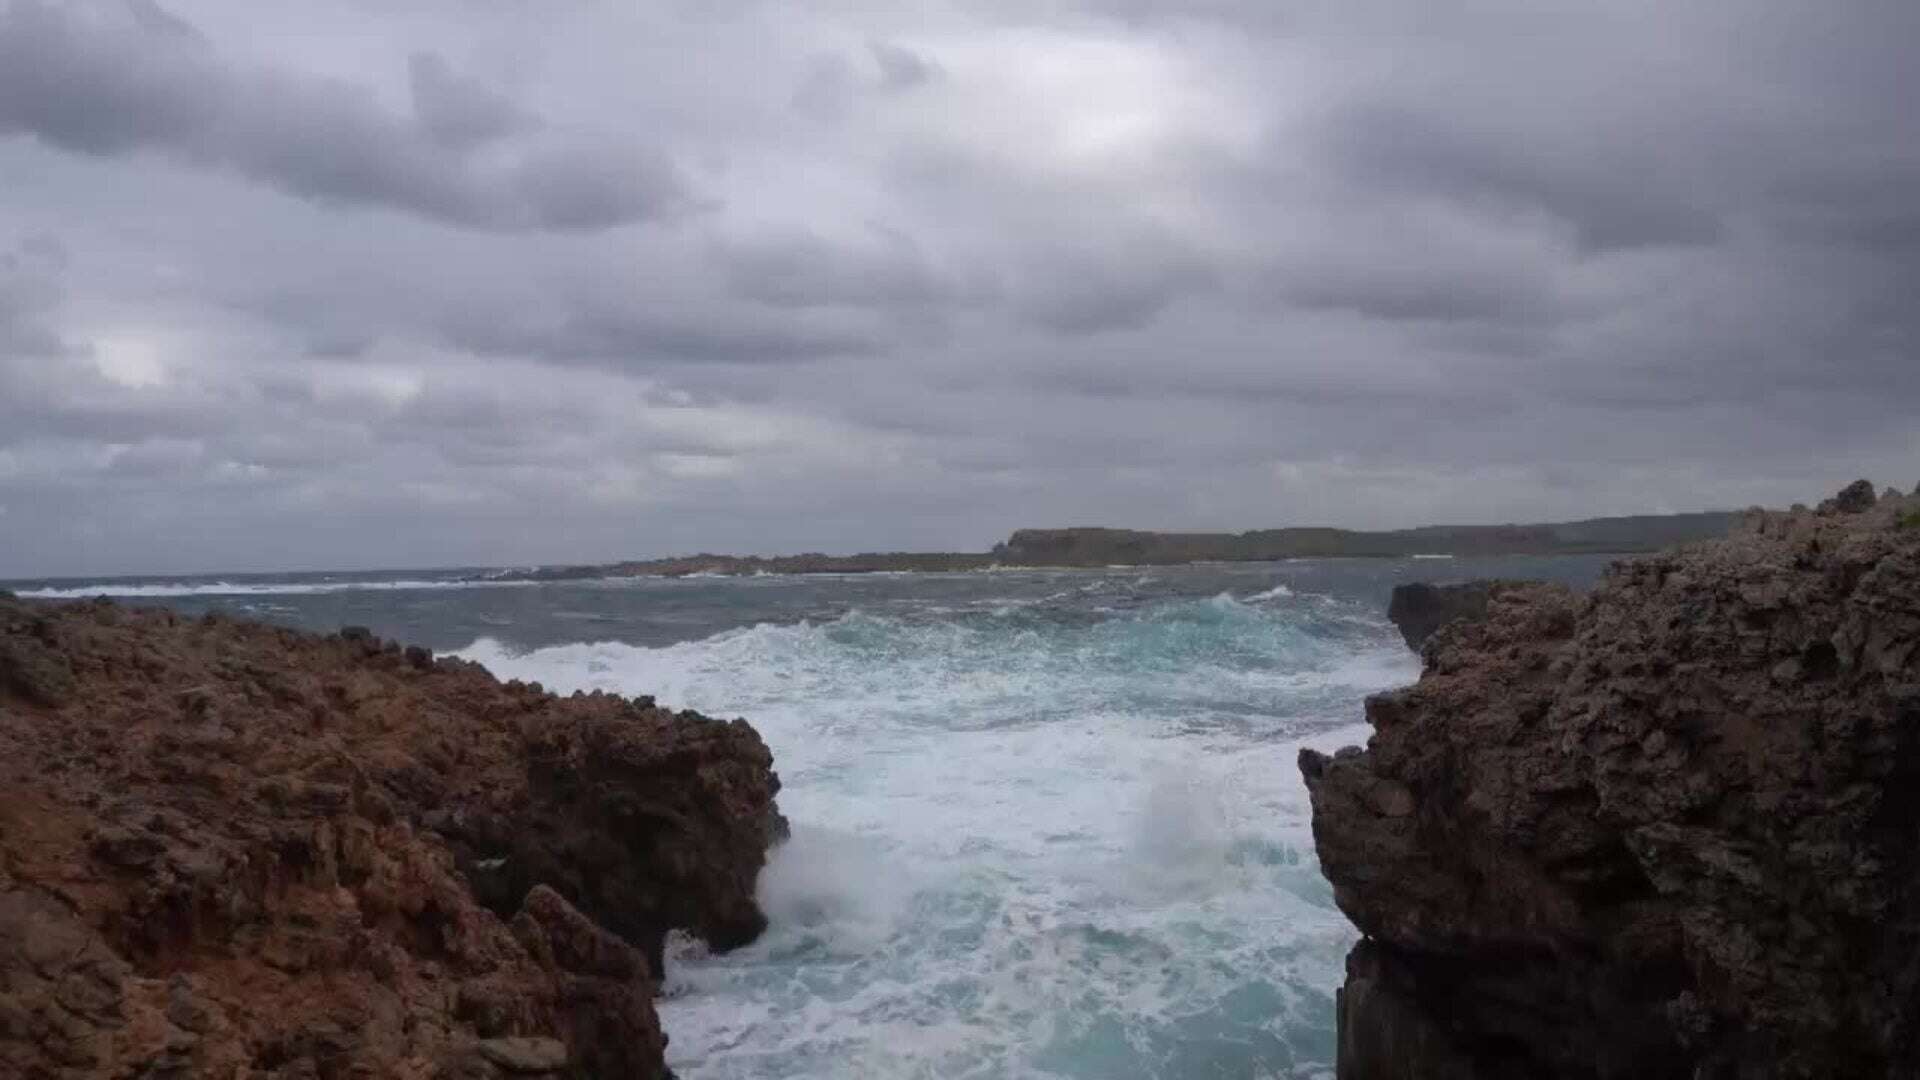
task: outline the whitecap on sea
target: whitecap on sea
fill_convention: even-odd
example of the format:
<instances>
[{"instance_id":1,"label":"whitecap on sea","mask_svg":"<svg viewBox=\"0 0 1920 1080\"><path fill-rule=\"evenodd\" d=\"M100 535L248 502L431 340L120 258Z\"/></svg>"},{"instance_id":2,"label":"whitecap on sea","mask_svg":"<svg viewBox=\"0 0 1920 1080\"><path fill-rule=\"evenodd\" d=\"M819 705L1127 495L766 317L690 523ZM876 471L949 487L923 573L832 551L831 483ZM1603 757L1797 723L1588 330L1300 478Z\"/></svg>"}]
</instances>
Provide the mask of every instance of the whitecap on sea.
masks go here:
<instances>
[{"instance_id":1,"label":"whitecap on sea","mask_svg":"<svg viewBox=\"0 0 1920 1080\"><path fill-rule=\"evenodd\" d=\"M673 950L662 1007L672 1064L688 1080L791 1077L1322 1077L1332 1059L1331 992L1354 931L1333 905L1312 857L1307 801L1293 762L1302 744L1325 748L1364 739L1357 708L1362 695L1411 678L1416 663L1374 611L1346 601L1291 605L1289 587L1272 584L1248 597L1177 598L1084 617L1051 619L1045 605L977 602L782 624L764 623L654 649L608 641L519 650L485 638L460 651L500 674L555 688L643 692L715 715L747 715L774 749L794 838L774 855L760 886L772 926L759 942L721 957L684 943Z\"/></svg>"}]
</instances>

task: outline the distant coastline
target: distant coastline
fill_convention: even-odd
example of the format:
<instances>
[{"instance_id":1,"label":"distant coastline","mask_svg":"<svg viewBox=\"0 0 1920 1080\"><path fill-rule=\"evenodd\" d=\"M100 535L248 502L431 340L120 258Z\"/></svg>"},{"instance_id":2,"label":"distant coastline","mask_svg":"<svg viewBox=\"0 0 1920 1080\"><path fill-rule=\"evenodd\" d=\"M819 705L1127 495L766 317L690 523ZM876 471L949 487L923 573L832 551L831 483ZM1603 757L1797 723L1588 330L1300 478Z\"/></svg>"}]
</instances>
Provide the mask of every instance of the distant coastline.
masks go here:
<instances>
[{"instance_id":1,"label":"distant coastline","mask_svg":"<svg viewBox=\"0 0 1920 1080\"><path fill-rule=\"evenodd\" d=\"M1365 531L1320 527L1279 528L1238 533L1171 533L1096 527L1021 529L988 552L873 552L848 555L813 553L778 556L748 556L706 553L662 558L527 569L486 575L493 580L571 580L614 577L670 577L973 571L993 569L1090 568L1345 557L1442 559L1466 556L1599 554L1632 554L1725 535L1740 515L1736 511L1584 519L1570 522L1516 525L1428 526L1402 530Z\"/></svg>"}]
</instances>

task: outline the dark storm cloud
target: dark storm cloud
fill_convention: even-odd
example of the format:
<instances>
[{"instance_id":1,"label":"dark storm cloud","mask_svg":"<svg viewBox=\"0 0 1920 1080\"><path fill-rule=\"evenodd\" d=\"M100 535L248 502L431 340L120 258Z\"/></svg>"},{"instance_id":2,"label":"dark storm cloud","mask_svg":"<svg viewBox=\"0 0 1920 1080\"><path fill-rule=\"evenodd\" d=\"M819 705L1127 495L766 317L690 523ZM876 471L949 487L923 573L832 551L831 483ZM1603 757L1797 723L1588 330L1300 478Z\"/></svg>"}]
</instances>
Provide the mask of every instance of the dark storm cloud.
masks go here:
<instances>
[{"instance_id":1,"label":"dark storm cloud","mask_svg":"<svg viewBox=\"0 0 1920 1080\"><path fill-rule=\"evenodd\" d=\"M508 100L455 76L437 55L417 54L411 68L415 116L390 111L367 89L349 83L234 65L185 25L147 2L134 6L135 19L84 7L14 0L0 16L0 133L29 134L60 148L104 156L151 148L199 164L229 168L298 197L328 202L387 206L462 226L495 229L591 230L679 213L690 205L688 195L674 166L655 149L589 142L530 140L503 158L477 155L475 147L529 125Z\"/></svg>"},{"instance_id":2,"label":"dark storm cloud","mask_svg":"<svg viewBox=\"0 0 1920 1080\"><path fill-rule=\"evenodd\" d=\"M1617 147L1595 147L1591 159L1547 132L1510 133L1507 137L1473 129L1474 119L1432 116L1389 107L1362 107L1339 112L1326 122L1331 161L1348 181L1373 184L1401 194L1435 195L1479 205L1491 214L1545 213L1569 226L1584 246L1594 249L1711 243L1721 236L1723 225L1705 193L1676 192L1659 176L1666 154L1651 145L1628 153ZM1578 139L1593 139L1593 133L1579 133Z\"/></svg>"},{"instance_id":3,"label":"dark storm cloud","mask_svg":"<svg viewBox=\"0 0 1920 1080\"><path fill-rule=\"evenodd\" d=\"M492 309L470 307L452 312L440 327L448 343L483 356L537 357L559 363L600 363L640 370L672 362L758 365L799 362L829 356L871 353L877 346L871 339L825 320L811 321L738 310L707 316L655 312L589 300L550 319L520 317Z\"/></svg>"},{"instance_id":4,"label":"dark storm cloud","mask_svg":"<svg viewBox=\"0 0 1920 1080\"><path fill-rule=\"evenodd\" d=\"M1920 87L1920 5L1906 0L1561 3L1554 0L1045 0L1039 3L620 5L306 4L293 0L0 0L0 547L6 572L560 560L723 548L984 547L1015 526L1075 521L1172 528L1538 519L1812 499L1858 474L1909 484L1920 463Z\"/></svg>"}]
</instances>

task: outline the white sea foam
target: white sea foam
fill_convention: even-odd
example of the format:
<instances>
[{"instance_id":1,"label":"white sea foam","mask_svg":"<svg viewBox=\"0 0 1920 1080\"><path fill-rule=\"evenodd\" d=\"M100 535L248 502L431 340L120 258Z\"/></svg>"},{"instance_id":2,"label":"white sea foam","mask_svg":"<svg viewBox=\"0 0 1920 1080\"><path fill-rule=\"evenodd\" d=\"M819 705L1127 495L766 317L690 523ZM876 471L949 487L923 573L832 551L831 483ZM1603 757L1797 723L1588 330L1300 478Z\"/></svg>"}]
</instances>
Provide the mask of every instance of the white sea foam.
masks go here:
<instances>
[{"instance_id":1,"label":"white sea foam","mask_svg":"<svg viewBox=\"0 0 1920 1080\"><path fill-rule=\"evenodd\" d=\"M795 835L764 873L760 891L773 925L761 941L724 957L676 948L662 1005L674 1068L689 1079L790 1077L1320 1077L1331 1059L1331 994L1353 932L1333 906L1312 858L1308 804L1293 761L1300 747L1360 741L1359 697L1413 676L1414 661L1383 624L1359 610L1255 603L1224 595L1112 616L1093 625L1049 623L1018 609L982 621L912 621L856 612L829 622L753 626L662 648L588 642L521 652L484 638L461 652L502 676L538 680L551 688L653 693L672 705L750 717L774 750Z\"/></svg>"}]
</instances>

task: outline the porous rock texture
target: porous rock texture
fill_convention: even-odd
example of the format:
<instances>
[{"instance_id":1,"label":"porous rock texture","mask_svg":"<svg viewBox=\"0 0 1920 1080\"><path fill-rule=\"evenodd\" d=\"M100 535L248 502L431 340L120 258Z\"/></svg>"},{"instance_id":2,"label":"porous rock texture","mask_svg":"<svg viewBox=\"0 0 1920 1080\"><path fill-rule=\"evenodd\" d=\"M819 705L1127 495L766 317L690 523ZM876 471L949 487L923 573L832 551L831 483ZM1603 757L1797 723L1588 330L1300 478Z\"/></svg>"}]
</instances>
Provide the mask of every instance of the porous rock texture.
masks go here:
<instances>
[{"instance_id":1,"label":"porous rock texture","mask_svg":"<svg viewBox=\"0 0 1920 1080\"><path fill-rule=\"evenodd\" d=\"M1683 1078L1888 1077L1920 1076L1920 528L1902 527L1920 507L1920 497L1875 498L1868 484L1809 512L1752 515L1733 536L1619 564L1586 596L1550 584L1511 588L1491 598L1484 619L1453 621L1428 641L1419 683L1369 700L1369 747L1302 755L1320 860L1341 907L1365 935L1350 957L1339 1004L1341 1080L1424 1078Z\"/></svg>"},{"instance_id":2,"label":"porous rock texture","mask_svg":"<svg viewBox=\"0 0 1920 1080\"><path fill-rule=\"evenodd\" d=\"M30 605L0 594L0 1076L30 1078L658 1077L667 1075L653 999L664 933L684 927L722 947L747 941L764 925L752 892L768 846L784 833L770 753L753 729L608 695L555 697L534 686L497 682L478 666L379 641L363 630L322 637L217 617L194 620L107 604Z\"/></svg>"}]
</instances>

